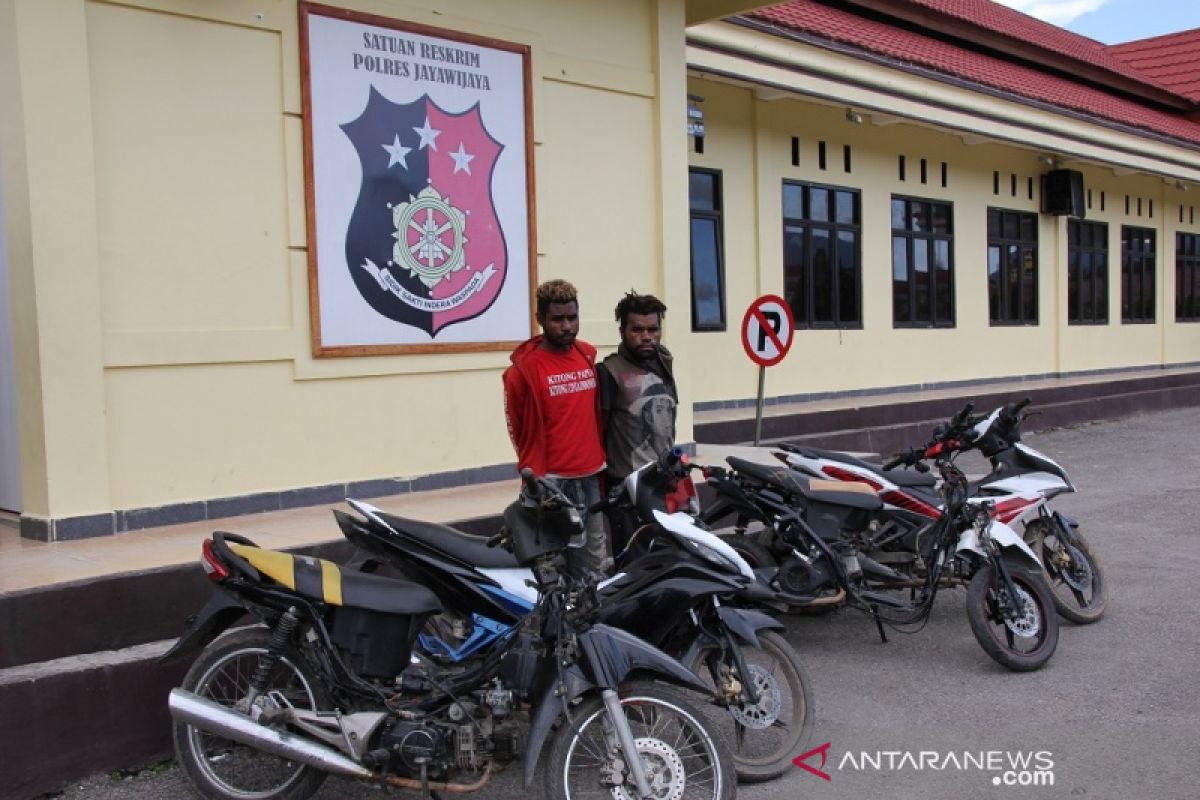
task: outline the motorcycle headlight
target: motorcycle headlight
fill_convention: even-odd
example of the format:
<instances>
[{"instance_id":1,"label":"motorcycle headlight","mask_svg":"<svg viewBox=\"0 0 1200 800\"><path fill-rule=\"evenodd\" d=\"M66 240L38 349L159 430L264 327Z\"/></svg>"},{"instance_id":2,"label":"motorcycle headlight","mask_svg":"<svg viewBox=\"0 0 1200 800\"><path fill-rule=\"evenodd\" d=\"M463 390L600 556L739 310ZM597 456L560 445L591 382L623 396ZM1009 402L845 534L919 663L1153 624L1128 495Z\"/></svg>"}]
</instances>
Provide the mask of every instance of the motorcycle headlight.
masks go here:
<instances>
[{"instance_id":1,"label":"motorcycle headlight","mask_svg":"<svg viewBox=\"0 0 1200 800\"><path fill-rule=\"evenodd\" d=\"M741 566L724 554L699 542L691 541L689 543L695 553L708 562L724 570L741 575L742 573Z\"/></svg>"}]
</instances>

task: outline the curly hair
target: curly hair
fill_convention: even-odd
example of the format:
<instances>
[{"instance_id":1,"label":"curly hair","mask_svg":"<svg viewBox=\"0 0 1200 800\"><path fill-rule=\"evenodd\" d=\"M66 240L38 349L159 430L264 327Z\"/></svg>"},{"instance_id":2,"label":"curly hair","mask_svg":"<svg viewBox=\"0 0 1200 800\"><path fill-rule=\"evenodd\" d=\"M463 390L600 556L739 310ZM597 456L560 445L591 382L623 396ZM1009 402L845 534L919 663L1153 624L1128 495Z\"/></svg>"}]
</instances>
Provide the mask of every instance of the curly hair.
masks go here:
<instances>
[{"instance_id":1,"label":"curly hair","mask_svg":"<svg viewBox=\"0 0 1200 800\"><path fill-rule=\"evenodd\" d=\"M661 320L667 310L665 304L652 294L639 294L631 290L624 295L615 307L615 319L619 322L622 329L625 327L628 315L632 313L645 315L658 314Z\"/></svg>"},{"instance_id":2,"label":"curly hair","mask_svg":"<svg viewBox=\"0 0 1200 800\"><path fill-rule=\"evenodd\" d=\"M555 279L544 282L537 287L536 296L537 313L542 316L546 313L551 303L564 303L577 302L577 290L571 283L560 279Z\"/></svg>"}]
</instances>

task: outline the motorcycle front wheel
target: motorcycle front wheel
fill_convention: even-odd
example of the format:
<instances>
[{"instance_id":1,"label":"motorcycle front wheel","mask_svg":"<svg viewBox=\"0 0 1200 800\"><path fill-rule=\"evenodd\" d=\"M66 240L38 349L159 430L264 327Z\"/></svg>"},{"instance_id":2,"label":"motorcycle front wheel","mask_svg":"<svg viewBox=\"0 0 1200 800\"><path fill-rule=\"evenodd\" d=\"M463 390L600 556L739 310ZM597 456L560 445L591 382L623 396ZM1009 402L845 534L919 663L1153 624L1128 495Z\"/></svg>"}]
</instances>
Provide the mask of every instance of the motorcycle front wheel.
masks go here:
<instances>
[{"instance_id":1,"label":"motorcycle front wheel","mask_svg":"<svg viewBox=\"0 0 1200 800\"><path fill-rule=\"evenodd\" d=\"M733 751L734 766L739 780L748 783L767 781L781 776L791 765L791 759L802 752L813 727L814 711L810 682L796 652L784 637L773 631L757 632L760 647L742 647L742 655L759 698L755 705L705 706L705 717L719 734L728 741ZM699 652L688 666L717 692L717 685L731 678L744 682L714 647ZM714 664L719 674L713 674Z\"/></svg>"},{"instance_id":2,"label":"motorcycle front wheel","mask_svg":"<svg viewBox=\"0 0 1200 800\"><path fill-rule=\"evenodd\" d=\"M174 723L173 730L176 757L195 789L202 795L213 800L305 800L320 788L328 774L308 766L271 755L182 723ZM250 681L268 647L271 632L261 626L236 631L218 638L203 651L185 677L181 688L219 704L246 713L238 704L245 698ZM284 654L269 675L266 691L279 692L297 709L316 710L325 697L322 687L311 671L292 654Z\"/></svg>"},{"instance_id":3,"label":"motorcycle front wheel","mask_svg":"<svg viewBox=\"0 0 1200 800\"><path fill-rule=\"evenodd\" d=\"M1032 671L1040 668L1050 659L1056 648L1059 631L1058 617L1054 610L1050 591L1039 573L1028 570L1014 560L1006 558L1005 563L1016 592L1019 611L1014 614L1008 601L1008 590L993 564L989 563L979 569L968 583L966 611L972 632L984 651L997 662L1014 671Z\"/></svg>"},{"instance_id":4,"label":"motorcycle front wheel","mask_svg":"<svg viewBox=\"0 0 1200 800\"><path fill-rule=\"evenodd\" d=\"M736 781L728 745L716 734L682 692L659 683L634 682L622 687L620 700L651 788L651 800L732 800L736 795ZM631 800L639 796L599 697L593 696L572 710L571 719L560 728L551 747L545 773L547 796L553 800L581 800L588 797L607 800Z\"/></svg>"},{"instance_id":5,"label":"motorcycle front wheel","mask_svg":"<svg viewBox=\"0 0 1200 800\"><path fill-rule=\"evenodd\" d=\"M1089 624L1097 621L1103 616L1107 600L1106 588L1100 564L1083 534L1077 530L1073 533L1074 542L1067 542L1053 524L1037 519L1026 528L1025 538L1041 561L1044 577L1051 590L1053 603L1060 616L1077 624Z\"/></svg>"}]
</instances>

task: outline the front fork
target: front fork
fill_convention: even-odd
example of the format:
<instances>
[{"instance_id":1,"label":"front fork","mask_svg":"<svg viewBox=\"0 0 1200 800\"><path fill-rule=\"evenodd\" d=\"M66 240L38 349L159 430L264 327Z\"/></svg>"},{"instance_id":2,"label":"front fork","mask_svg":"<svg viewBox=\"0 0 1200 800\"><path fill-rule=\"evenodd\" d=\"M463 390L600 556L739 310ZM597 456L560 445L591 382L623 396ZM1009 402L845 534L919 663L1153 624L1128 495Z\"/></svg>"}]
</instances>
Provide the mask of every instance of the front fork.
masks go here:
<instances>
[{"instance_id":1,"label":"front fork","mask_svg":"<svg viewBox=\"0 0 1200 800\"><path fill-rule=\"evenodd\" d=\"M630 727L616 691L610 688L602 691L601 696L617 739L640 797L647 798L651 797L651 788Z\"/></svg>"},{"instance_id":2,"label":"front fork","mask_svg":"<svg viewBox=\"0 0 1200 800\"><path fill-rule=\"evenodd\" d=\"M1020 616L1024 610L1019 603L1019 596L1005 560L999 553L993 555L993 563L1000 577L1001 583L1006 589L1008 611L1015 617Z\"/></svg>"},{"instance_id":3,"label":"front fork","mask_svg":"<svg viewBox=\"0 0 1200 800\"><path fill-rule=\"evenodd\" d=\"M1073 520L1069 521L1066 517L1057 511L1049 512L1044 505L1040 510L1041 516L1044 522L1058 532L1058 535L1062 541L1073 547L1078 547L1077 540L1073 528Z\"/></svg>"},{"instance_id":4,"label":"front fork","mask_svg":"<svg viewBox=\"0 0 1200 800\"><path fill-rule=\"evenodd\" d=\"M694 609L689 612L693 625L699 634L693 641L682 661L687 664L692 663L695 653L699 650L701 641L706 639L716 644L717 649L709 653L705 663L712 676L718 695L728 700L733 693L729 684L728 668L724 669L727 653L740 679L737 695L743 703L752 706L757 705L760 699L760 695L741 648L729 628L723 624L717 624L717 631L710 631L703 624L698 614ZM719 622L719 600L714 596L712 600L714 614Z\"/></svg>"}]
</instances>

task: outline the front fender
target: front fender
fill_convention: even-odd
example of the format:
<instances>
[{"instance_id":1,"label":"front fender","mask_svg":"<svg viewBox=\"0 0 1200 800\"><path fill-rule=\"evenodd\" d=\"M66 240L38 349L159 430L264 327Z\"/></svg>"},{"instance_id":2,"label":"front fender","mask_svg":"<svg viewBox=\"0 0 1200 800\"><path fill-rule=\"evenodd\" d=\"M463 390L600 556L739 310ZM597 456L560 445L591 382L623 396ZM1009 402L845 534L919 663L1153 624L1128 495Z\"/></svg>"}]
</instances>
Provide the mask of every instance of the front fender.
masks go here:
<instances>
[{"instance_id":1,"label":"front fender","mask_svg":"<svg viewBox=\"0 0 1200 800\"><path fill-rule=\"evenodd\" d=\"M755 648L759 647L757 631L762 630L785 630L785 625L778 620L761 611L735 608L727 606L718 606L718 612L722 622L729 630L745 643Z\"/></svg>"},{"instance_id":2,"label":"front fender","mask_svg":"<svg viewBox=\"0 0 1200 800\"><path fill-rule=\"evenodd\" d=\"M1002 551L1013 556L1028 567L1041 572L1042 566L1036 554L1010 526L993 519L989 526L989 535ZM969 550L984 558L988 557L981 544L974 527L969 527L960 534L957 551Z\"/></svg>"},{"instance_id":3,"label":"front fender","mask_svg":"<svg viewBox=\"0 0 1200 800\"><path fill-rule=\"evenodd\" d=\"M169 650L159 658L158 663L165 663L186 654L194 654L230 627L248 612L244 604L231 593L217 585L203 609L186 621L184 633Z\"/></svg>"},{"instance_id":4,"label":"front fender","mask_svg":"<svg viewBox=\"0 0 1200 800\"><path fill-rule=\"evenodd\" d=\"M550 681L538 699L535 711L531 720L526 753L524 760L524 783L526 787L530 786L548 734L561 714L568 708L569 703L596 686L588 680L578 664L573 664L561 672L561 681Z\"/></svg>"},{"instance_id":5,"label":"front fender","mask_svg":"<svg viewBox=\"0 0 1200 800\"><path fill-rule=\"evenodd\" d=\"M634 671L652 672L655 678L709 695L709 689L692 671L658 648L628 632L602 624L596 624L578 636L582 654L581 665L594 686L615 689Z\"/></svg>"}]
</instances>

